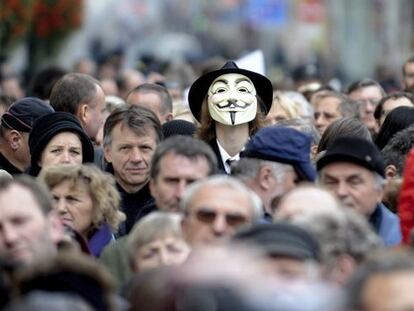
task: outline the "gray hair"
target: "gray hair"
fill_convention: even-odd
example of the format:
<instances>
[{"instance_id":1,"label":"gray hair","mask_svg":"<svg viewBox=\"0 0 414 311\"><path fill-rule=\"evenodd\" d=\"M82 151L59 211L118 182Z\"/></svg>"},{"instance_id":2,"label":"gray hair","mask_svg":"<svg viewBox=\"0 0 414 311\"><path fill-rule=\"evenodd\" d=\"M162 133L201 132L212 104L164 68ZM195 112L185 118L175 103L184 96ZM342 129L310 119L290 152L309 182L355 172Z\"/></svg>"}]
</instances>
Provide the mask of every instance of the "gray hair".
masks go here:
<instances>
[{"instance_id":1,"label":"gray hair","mask_svg":"<svg viewBox=\"0 0 414 311\"><path fill-rule=\"evenodd\" d=\"M294 170L291 165L282 163L252 158L241 158L240 160L232 164L231 172L233 176L241 180L252 180L256 178L261 168L266 165L270 166L272 168L272 172L274 177L278 182L282 182L284 178L286 172Z\"/></svg>"},{"instance_id":2,"label":"gray hair","mask_svg":"<svg viewBox=\"0 0 414 311\"><path fill-rule=\"evenodd\" d=\"M152 242L157 239L170 236L184 239L181 230L181 215L177 213L159 212L152 212L143 218L133 226L133 227L127 238L128 257L131 265L134 261L136 251L145 245Z\"/></svg>"},{"instance_id":3,"label":"gray hair","mask_svg":"<svg viewBox=\"0 0 414 311\"><path fill-rule=\"evenodd\" d=\"M180 207L181 211L185 214L188 212L188 208L192 201L199 191L206 187L225 187L233 189L248 195L251 204L252 214L253 215L252 219L253 223L258 222L263 215L263 211L262 202L260 198L251 190L240 181L233 177L225 175L214 175L201 180L195 182L190 185L187 189L180 203Z\"/></svg>"},{"instance_id":4,"label":"gray hair","mask_svg":"<svg viewBox=\"0 0 414 311\"><path fill-rule=\"evenodd\" d=\"M365 260L371 252L377 250L383 245L381 240L378 235L374 232L365 218L352 209L342 208L335 208L328 210L316 211L312 213L306 213L293 218L292 222L309 230L314 234L320 243L322 251L322 260L329 271L333 268L338 257L345 254L351 256L355 261L359 263Z\"/></svg>"}]
</instances>

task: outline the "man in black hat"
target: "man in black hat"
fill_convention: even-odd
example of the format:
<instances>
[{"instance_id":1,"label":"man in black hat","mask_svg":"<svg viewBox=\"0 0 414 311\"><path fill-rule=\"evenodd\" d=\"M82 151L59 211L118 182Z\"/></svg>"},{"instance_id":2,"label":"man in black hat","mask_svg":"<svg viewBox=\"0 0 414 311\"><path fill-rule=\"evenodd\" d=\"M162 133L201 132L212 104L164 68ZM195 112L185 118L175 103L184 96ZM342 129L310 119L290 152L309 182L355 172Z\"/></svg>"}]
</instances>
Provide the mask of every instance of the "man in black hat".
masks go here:
<instances>
[{"instance_id":1,"label":"man in black hat","mask_svg":"<svg viewBox=\"0 0 414 311\"><path fill-rule=\"evenodd\" d=\"M52 107L40 99L33 97L27 97L19 100L12 104L5 113L1 116L0 135L0 168L5 170L12 175L20 174L26 170L30 164L30 154L28 142L29 134L31 131L35 120L42 116L53 112L54 111Z\"/></svg>"},{"instance_id":2,"label":"man in black hat","mask_svg":"<svg viewBox=\"0 0 414 311\"><path fill-rule=\"evenodd\" d=\"M311 162L310 157L311 138L306 134L291 128L280 126L273 126L261 129L250 140L240 155L240 160L232 165L232 175L240 179L262 199L265 215L271 218L272 211L271 208L273 201L295 187L298 182L303 181L314 182L316 175L315 170Z\"/></svg>"},{"instance_id":3,"label":"man in black hat","mask_svg":"<svg viewBox=\"0 0 414 311\"><path fill-rule=\"evenodd\" d=\"M226 173L230 173L230 162L239 159L239 153L249 139L261 126L261 118L269 111L272 104L273 91L271 82L265 77L257 73L239 68L234 62L228 61L221 69L210 72L202 76L193 83L189 92L189 106L194 116L201 124L199 132L199 137L211 145L217 156L219 168Z\"/></svg>"},{"instance_id":4,"label":"man in black hat","mask_svg":"<svg viewBox=\"0 0 414 311\"><path fill-rule=\"evenodd\" d=\"M386 246L398 245L401 240L401 231L398 217L387 209L381 202L384 191L385 179L385 174L383 161L379 150L373 143L361 138L351 137L339 137L329 146L324 156L319 159L317 163L317 167L320 183L335 194L344 205L355 209L360 213L368 218L377 233L383 240Z\"/></svg>"}]
</instances>

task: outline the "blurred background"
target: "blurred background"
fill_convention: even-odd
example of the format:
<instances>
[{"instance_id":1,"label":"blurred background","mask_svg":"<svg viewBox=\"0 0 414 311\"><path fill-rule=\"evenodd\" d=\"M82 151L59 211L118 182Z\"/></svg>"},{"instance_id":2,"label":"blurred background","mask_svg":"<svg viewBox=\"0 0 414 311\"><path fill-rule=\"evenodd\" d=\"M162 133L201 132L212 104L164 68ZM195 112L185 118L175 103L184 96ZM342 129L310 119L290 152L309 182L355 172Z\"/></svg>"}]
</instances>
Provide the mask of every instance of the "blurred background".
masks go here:
<instances>
[{"instance_id":1,"label":"blurred background","mask_svg":"<svg viewBox=\"0 0 414 311\"><path fill-rule=\"evenodd\" d=\"M12 72L18 73L27 82L38 71L50 65L58 65L70 71L81 59L89 59L99 65L109 62L119 67L161 72L163 67L173 64L188 63L194 65L212 57L219 56L228 59L236 59L258 49L263 52L267 76L277 85L288 85L289 78L295 75L317 75L326 80L336 79L343 86L350 81L364 77L372 77L391 84L398 84L402 62L413 52L413 25L414 1L408 0L182 0L0 0L0 62L2 75Z\"/></svg>"}]
</instances>

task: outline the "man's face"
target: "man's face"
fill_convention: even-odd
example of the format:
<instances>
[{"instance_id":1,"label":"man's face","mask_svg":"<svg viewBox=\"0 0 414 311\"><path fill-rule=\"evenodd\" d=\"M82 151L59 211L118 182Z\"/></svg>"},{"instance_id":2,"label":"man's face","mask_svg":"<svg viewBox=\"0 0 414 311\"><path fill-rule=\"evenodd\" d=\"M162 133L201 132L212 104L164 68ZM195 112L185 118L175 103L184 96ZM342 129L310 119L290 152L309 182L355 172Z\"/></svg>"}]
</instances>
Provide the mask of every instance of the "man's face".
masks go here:
<instances>
[{"instance_id":1,"label":"man's face","mask_svg":"<svg viewBox=\"0 0 414 311\"><path fill-rule=\"evenodd\" d=\"M401 98L395 99L390 98L390 99L384 102L382 109L382 114L380 118L380 126L382 125L387 115L393 110L398 107L403 107L401 106L409 107L413 107L414 105L413 104L408 98L404 97L399 97Z\"/></svg>"},{"instance_id":2,"label":"man's face","mask_svg":"<svg viewBox=\"0 0 414 311\"><path fill-rule=\"evenodd\" d=\"M14 184L0 193L0 253L17 265L28 265L51 256L56 250L52 237L53 226L49 217L43 214L40 207L30 191L22 186Z\"/></svg>"},{"instance_id":3,"label":"man's face","mask_svg":"<svg viewBox=\"0 0 414 311\"><path fill-rule=\"evenodd\" d=\"M328 126L333 122L338 119L342 117L340 110L340 99L333 97L326 97L321 99L315 103L314 111L315 125L320 134L322 135Z\"/></svg>"},{"instance_id":4,"label":"man's face","mask_svg":"<svg viewBox=\"0 0 414 311\"><path fill-rule=\"evenodd\" d=\"M159 95L153 92L143 93L145 92L134 92L129 94L126 101L128 105L144 107L152 111L158 118L161 124L171 120L172 118L172 113L165 113L163 112L161 99Z\"/></svg>"},{"instance_id":5,"label":"man's face","mask_svg":"<svg viewBox=\"0 0 414 311\"><path fill-rule=\"evenodd\" d=\"M378 132L378 126L376 122L374 117L374 113L376 106L383 96L380 89L376 86L367 86L356 90L349 94L349 98L356 101L360 102L359 111L360 119L368 128L371 131Z\"/></svg>"},{"instance_id":6,"label":"man's face","mask_svg":"<svg viewBox=\"0 0 414 311\"><path fill-rule=\"evenodd\" d=\"M85 122L84 129L88 136L93 140L95 140L99 130L102 125L104 121L105 99L105 95L101 87L97 85L96 90L96 94L94 98L87 104L87 110L85 116Z\"/></svg>"},{"instance_id":7,"label":"man's face","mask_svg":"<svg viewBox=\"0 0 414 311\"><path fill-rule=\"evenodd\" d=\"M168 153L159 161L159 172L157 176L150 181L150 188L152 196L155 198L156 204L159 209L164 211L175 212L179 212L179 205L183 195L188 185L208 175L210 170L208 163L205 157L199 156L193 159L173 153Z\"/></svg>"},{"instance_id":8,"label":"man's face","mask_svg":"<svg viewBox=\"0 0 414 311\"><path fill-rule=\"evenodd\" d=\"M376 184L374 173L363 167L352 163L344 162L337 162L326 165L322 170L320 176L320 180L322 185L335 194L338 198L345 206L353 208L365 216L370 216L375 209L377 204L381 201L383 193L381 186Z\"/></svg>"},{"instance_id":9,"label":"man's face","mask_svg":"<svg viewBox=\"0 0 414 311\"><path fill-rule=\"evenodd\" d=\"M409 92L414 92L414 63L412 62L405 64L405 71L403 77L403 87L404 91Z\"/></svg>"},{"instance_id":10,"label":"man's face","mask_svg":"<svg viewBox=\"0 0 414 311\"><path fill-rule=\"evenodd\" d=\"M157 239L144 245L137 250L135 254L134 267L135 271L142 271L159 267L164 266L180 265L186 260L190 252L190 246L180 237L168 236L166 237Z\"/></svg>"},{"instance_id":11,"label":"man's face","mask_svg":"<svg viewBox=\"0 0 414 311\"><path fill-rule=\"evenodd\" d=\"M253 207L248 194L228 187L206 186L199 190L192 199L187 208L187 213L184 217L183 224L183 231L187 240L191 245L202 244L212 244L222 242L234 234L237 229L244 225L252 223L253 217Z\"/></svg>"},{"instance_id":12,"label":"man's face","mask_svg":"<svg viewBox=\"0 0 414 311\"><path fill-rule=\"evenodd\" d=\"M388 311L392 310L395 311L414 310L414 295L412 295L412 289L414 285L414 273L411 271L400 271L402 272L381 273L371 276L364 287L362 294L362 303L365 311Z\"/></svg>"},{"instance_id":13,"label":"man's face","mask_svg":"<svg viewBox=\"0 0 414 311\"><path fill-rule=\"evenodd\" d=\"M145 135L139 136L128 126L120 123L113 128L111 133L112 141L110 145L106 145L104 149L106 160L112 164L116 181L121 185L123 189L129 193L135 193L145 185L149 179L149 173L151 160L157 144L156 134L154 128L148 127L144 130Z\"/></svg>"},{"instance_id":14,"label":"man's face","mask_svg":"<svg viewBox=\"0 0 414 311\"><path fill-rule=\"evenodd\" d=\"M251 80L244 75L231 73L233 74L225 74L215 79L208 90L208 106L211 117L217 122L227 125L233 126L250 122L255 118L257 111L257 105L256 90Z\"/></svg>"}]
</instances>

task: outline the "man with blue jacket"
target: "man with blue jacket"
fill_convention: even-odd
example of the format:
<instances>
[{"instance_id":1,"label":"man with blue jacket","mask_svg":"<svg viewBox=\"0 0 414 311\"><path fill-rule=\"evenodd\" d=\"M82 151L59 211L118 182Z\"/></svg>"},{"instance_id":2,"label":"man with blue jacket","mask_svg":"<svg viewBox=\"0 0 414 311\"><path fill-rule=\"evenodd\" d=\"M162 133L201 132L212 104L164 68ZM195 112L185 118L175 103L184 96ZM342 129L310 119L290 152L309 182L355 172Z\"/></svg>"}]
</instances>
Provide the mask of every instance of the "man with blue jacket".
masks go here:
<instances>
[{"instance_id":1,"label":"man with blue jacket","mask_svg":"<svg viewBox=\"0 0 414 311\"><path fill-rule=\"evenodd\" d=\"M319 159L317 163L317 168L320 184L335 194L345 206L353 208L363 215L367 217L369 221L386 246L391 246L398 245L401 241L401 231L398 216L389 211L381 202L384 190L385 180L384 164L380 153L376 146L371 142L364 139L353 137L339 137L329 146L324 156Z\"/></svg>"}]
</instances>

